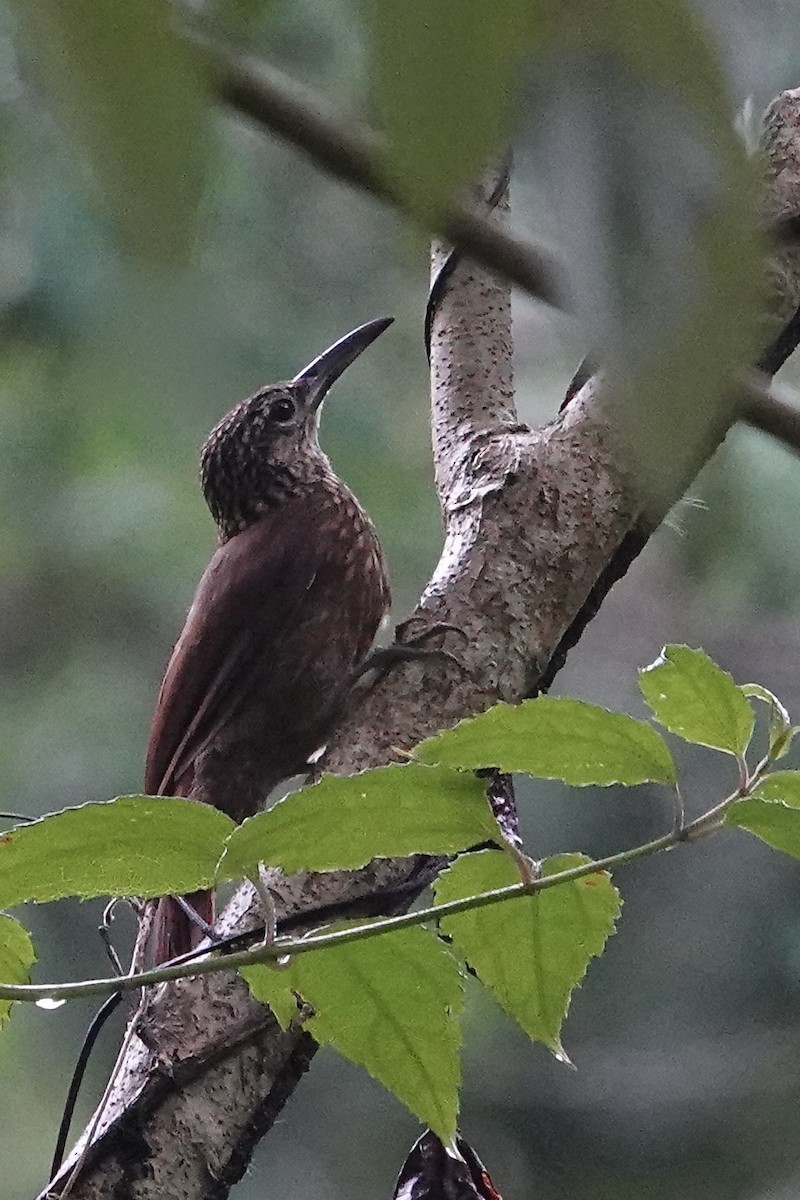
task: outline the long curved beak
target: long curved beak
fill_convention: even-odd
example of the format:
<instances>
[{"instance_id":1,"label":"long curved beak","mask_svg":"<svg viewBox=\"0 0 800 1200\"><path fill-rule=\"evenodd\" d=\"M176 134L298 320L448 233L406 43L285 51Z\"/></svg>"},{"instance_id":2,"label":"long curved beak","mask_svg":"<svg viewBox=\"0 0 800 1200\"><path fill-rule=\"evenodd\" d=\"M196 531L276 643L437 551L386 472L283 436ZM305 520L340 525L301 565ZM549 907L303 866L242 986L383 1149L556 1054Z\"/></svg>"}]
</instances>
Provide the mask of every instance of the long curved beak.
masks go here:
<instances>
[{"instance_id":1,"label":"long curved beak","mask_svg":"<svg viewBox=\"0 0 800 1200\"><path fill-rule=\"evenodd\" d=\"M292 379L291 383L305 385L308 390L306 403L312 411L317 409L334 383L365 349L369 347L393 322L393 318L387 317L367 322L342 337L317 357Z\"/></svg>"}]
</instances>

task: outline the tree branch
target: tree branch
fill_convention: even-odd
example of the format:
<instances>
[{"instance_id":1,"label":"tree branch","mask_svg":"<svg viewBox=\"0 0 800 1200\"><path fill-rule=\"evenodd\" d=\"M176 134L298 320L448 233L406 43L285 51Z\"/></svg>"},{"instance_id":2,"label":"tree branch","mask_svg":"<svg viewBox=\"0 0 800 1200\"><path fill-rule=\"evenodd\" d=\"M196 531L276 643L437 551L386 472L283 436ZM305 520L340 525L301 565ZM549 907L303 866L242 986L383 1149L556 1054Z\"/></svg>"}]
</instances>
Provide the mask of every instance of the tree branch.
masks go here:
<instances>
[{"instance_id":1,"label":"tree branch","mask_svg":"<svg viewBox=\"0 0 800 1200\"><path fill-rule=\"evenodd\" d=\"M252 1000L239 977L226 973L160 988L150 997L106 1111L102 1114L70 1195L79 1200L110 1195L140 1200L175 1194L189 1199L225 1195L244 1169L257 1139L267 1130L310 1061L314 1045L300 1027L281 1034L267 1010ZM450 527L466 527L475 487L485 495L484 478L494 458L503 477L504 430L517 437L520 427L512 425L510 296L508 286L495 282L466 262L455 287L448 291L435 317L435 342L442 369L433 400L441 414L439 461L451 455L459 470L442 476L456 481L453 488L443 485L440 499ZM437 865L424 858L397 862L379 861L363 871L283 877L274 871L270 883L280 922L301 912L363 898L363 912L387 911L380 895L405 887L404 908L427 883ZM373 740L372 691L363 688L350 717L362 730L352 741L347 731L333 739L327 768L348 773L395 756L382 737ZM223 936L252 926L260 920L257 901L250 886L244 887L217 926ZM413 707L418 708L420 676L400 668L392 674L414 688ZM213 1117L215 1138L205 1137L210 1094L223 1109ZM59 1173L59 1180L68 1179L82 1153L80 1148ZM410 745L417 738L406 728L400 730L396 745ZM456 404L461 415L454 437L447 429ZM132 1130L136 1131L135 1171L128 1162ZM490 687L477 705L484 708L494 694ZM463 399L465 376L476 374ZM408 714L398 705L395 715L404 723ZM432 729L442 724L431 707ZM432 664L424 673L435 677L439 666ZM415 614L429 624L424 608Z\"/></svg>"},{"instance_id":2,"label":"tree branch","mask_svg":"<svg viewBox=\"0 0 800 1200\"><path fill-rule=\"evenodd\" d=\"M464 472L474 451L503 429L519 429L513 393L513 341L511 323L511 289L508 283L475 269L475 262L462 256L454 260L452 246L441 243L433 245L431 263L432 308L429 315L431 386L431 416L436 487L445 523L464 500ZM503 166L500 170L487 173L482 198L486 223L508 214L509 167ZM443 270L447 272L444 286L440 286Z\"/></svg>"},{"instance_id":3,"label":"tree branch","mask_svg":"<svg viewBox=\"0 0 800 1200\"><path fill-rule=\"evenodd\" d=\"M430 229L429 216L416 212L405 195L392 182L386 163L386 148L382 137L353 118L345 120L340 113L335 113L325 99L262 62L238 58L228 52L204 43L197 48L218 100L297 149L334 178L365 191L395 207L425 229ZM478 263L544 302L558 307L565 302L564 280L556 264L546 252L504 230L478 209L461 206L444 211L432 230L464 251Z\"/></svg>"},{"instance_id":4,"label":"tree branch","mask_svg":"<svg viewBox=\"0 0 800 1200\"><path fill-rule=\"evenodd\" d=\"M552 254L514 235L481 212L467 207L451 207L431 226L430 214L421 215L412 210L407 199L392 183L385 167L386 149L382 137L356 120L333 111L325 99L264 63L240 58L204 43L198 50L218 98L268 132L289 143L333 177L376 196L456 246L482 267L524 290L531 297L558 308L565 308L568 289L563 271ZM749 398L739 417L800 453L800 438L795 423L785 419L785 404L774 399L764 388L755 393L746 385ZM794 175L772 193L782 199L769 207L775 217L774 236L789 257L799 254L800 216L786 212L785 192L792 204L797 180ZM785 110L779 107L781 99L793 93L782 93L769 110L775 127L786 130ZM795 303L800 306L800 293L795 282L800 274L795 268L789 274L794 291L798 291ZM784 135L782 149L794 144ZM780 163L785 175L787 162Z\"/></svg>"}]
</instances>

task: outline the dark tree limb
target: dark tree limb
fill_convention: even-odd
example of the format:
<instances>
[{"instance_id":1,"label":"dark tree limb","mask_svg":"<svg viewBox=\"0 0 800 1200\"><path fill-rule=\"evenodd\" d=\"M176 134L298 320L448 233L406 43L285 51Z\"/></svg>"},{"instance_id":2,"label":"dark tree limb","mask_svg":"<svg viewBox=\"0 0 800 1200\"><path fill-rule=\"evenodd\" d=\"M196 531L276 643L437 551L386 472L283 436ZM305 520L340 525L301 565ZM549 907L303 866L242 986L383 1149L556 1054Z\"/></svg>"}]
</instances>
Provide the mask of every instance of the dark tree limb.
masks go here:
<instances>
[{"instance_id":1,"label":"dark tree limb","mask_svg":"<svg viewBox=\"0 0 800 1200\"><path fill-rule=\"evenodd\" d=\"M237 57L219 48L205 45L198 48L216 96L226 105L299 150L331 176L367 192L399 209L413 220L420 220L402 193L390 181L383 138L351 117L345 120L323 98L264 63ZM469 254L473 259L544 302L555 305L564 303L563 278L548 253L492 223L478 208L454 207L443 213L434 231Z\"/></svg>"},{"instance_id":2,"label":"dark tree limb","mask_svg":"<svg viewBox=\"0 0 800 1200\"><path fill-rule=\"evenodd\" d=\"M294 147L331 176L385 201L416 222L421 216L409 209L407 199L392 185L385 164L386 148L381 135L357 121L333 110L328 100L264 63L246 59L203 43L196 48L219 101ZM479 210L463 206L446 209L433 225L427 213L423 224L487 270L524 290L530 297L558 308L567 308L568 286L561 266L549 251L517 236ZM768 210L776 243L785 249L783 279L775 282L778 290L791 289L796 310L800 305L799 269L800 218L790 208L797 184L794 141L787 133L787 104L797 104L797 90L780 94L767 113L767 130L777 130L771 142L780 144L783 185L775 188ZM791 449L800 453L800 435L795 425L783 419L783 405L765 389L755 393L747 386L748 400L739 413L740 419L785 443ZM783 332L781 346L758 366L773 374L800 341L800 315ZM784 320L788 314L782 305L777 311Z\"/></svg>"}]
</instances>

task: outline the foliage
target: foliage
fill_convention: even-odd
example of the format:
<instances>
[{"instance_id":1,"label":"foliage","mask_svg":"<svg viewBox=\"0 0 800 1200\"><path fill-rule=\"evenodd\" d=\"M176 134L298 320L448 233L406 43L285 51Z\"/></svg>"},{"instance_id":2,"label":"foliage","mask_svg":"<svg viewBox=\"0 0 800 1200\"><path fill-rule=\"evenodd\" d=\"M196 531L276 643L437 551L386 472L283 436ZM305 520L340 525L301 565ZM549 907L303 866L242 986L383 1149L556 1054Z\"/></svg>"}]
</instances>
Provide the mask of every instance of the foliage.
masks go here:
<instances>
[{"instance_id":1,"label":"foliage","mask_svg":"<svg viewBox=\"0 0 800 1200\"><path fill-rule=\"evenodd\" d=\"M3 979L9 982L24 983L29 979L31 969L35 961L35 955L29 934L16 920L5 914L0 914L0 973ZM8 1018L12 1003L7 1000L0 1000L0 1027Z\"/></svg>"},{"instance_id":2,"label":"foliage","mask_svg":"<svg viewBox=\"0 0 800 1200\"><path fill-rule=\"evenodd\" d=\"M730 686L732 680L705 655L682 646L666 647L661 658L640 674L639 686L656 720L671 732L689 741L740 756L744 754L752 736L755 720L753 711L742 690Z\"/></svg>"},{"instance_id":3,"label":"foliage","mask_svg":"<svg viewBox=\"0 0 800 1200\"><path fill-rule=\"evenodd\" d=\"M149 897L207 887L213 883L223 840L235 826L230 817L215 808L182 798L120 797L110 803L93 803L69 809L9 831L0 837L0 905L13 906L24 901L45 902L73 895L83 899L110 894Z\"/></svg>"},{"instance_id":4,"label":"foliage","mask_svg":"<svg viewBox=\"0 0 800 1200\"><path fill-rule=\"evenodd\" d=\"M503 771L525 773L542 778L560 779L573 786L622 784L628 786L651 781L670 785L676 779L673 760L661 736L646 723L575 700L542 696L518 706L498 705L478 717L461 721L456 727L420 744L415 755L425 762L464 769L494 766Z\"/></svg>"},{"instance_id":5,"label":"foliage","mask_svg":"<svg viewBox=\"0 0 800 1200\"><path fill-rule=\"evenodd\" d=\"M146 261L175 266L188 259L207 168L208 135L201 82L193 65L190 47L178 34L172 14L162 0L141 0L135 8L95 4L94 0L46 0L34 6L19 5L22 30L42 86L48 90L65 125L74 131L94 169L96 186L123 239L134 253Z\"/></svg>"},{"instance_id":6,"label":"foliage","mask_svg":"<svg viewBox=\"0 0 800 1200\"><path fill-rule=\"evenodd\" d=\"M496 836L496 826L485 799L485 788L477 778L444 769L411 763L384 767L361 773L352 780L326 775L319 783L275 805L271 810L249 818L230 835L220 867L219 879L238 878L251 873L262 860L289 872L301 869L320 871L361 867L376 855L375 830L380 829L380 856L394 857L419 853L438 855L451 854Z\"/></svg>"},{"instance_id":7,"label":"foliage","mask_svg":"<svg viewBox=\"0 0 800 1200\"><path fill-rule=\"evenodd\" d=\"M414 222L426 224L450 207L491 158L502 155L519 119L522 69L544 74L565 58L579 74L601 70L620 87L631 86L661 113L665 96L688 131L679 146L659 141L665 171L670 150L676 159L669 205L685 217L674 246L667 245L665 212L653 213L654 229L643 229L641 263L655 240L684 263L685 277L670 295L649 288L652 315L658 315L659 335L638 339L628 325L596 330L612 386L629 415L627 430L640 475L656 501L675 491L674 473L711 438L732 402L728 378L751 365L764 335L760 313L761 247L751 218L757 175L731 125L729 92L716 45L687 0L616 1L602 6L578 4L566 11L551 0L442 0L434 5L415 0L396 6L362 0L357 28L386 145L373 166L392 180L400 203ZM52 104L90 161L95 189L124 244L142 261L167 266L189 259L212 162L207 76L213 75L199 47L192 51L163 0L111 15L86 0L49 3L19 7L22 37ZM635 173L627 170L600 201L612 205L624 199L643 209L650 198L637 195ZM546 92L526 114L535 127L548 121ZM705 158L702 172L695 168L698 145ZM631 230L627 249L637 251Z\"/></svg>"},{"instance_id":8,"label":"foliage","mask_svg":"<svg viewBox=\"0 0 800 1200\"><path fill-rule=\"evenodd\" d=\"M461 1011L463 983L456 960L441 942L421 927L398 930L372 939L355 941L297 957L279 969L261 965L246 969L244 973L255 997L271 1005L284 1026L298 1017L298 1001L301 997L299 1018L319 1043L328 1043L355 1062L361 1064L446 1141L454 1137L458 1106L460 1033L458 1019Z\"/></svg>"},{"instance_id":9,"label":"foliage","mask_svg":"<svg viewBox=\"0 0 800 1200\"><path fill-rule=\"evenodd\" d=\"M153 687L211 536L200 512L191 464L196 444L229 398L296 365L338 331L329 324L343 301L368 317L392 299L416 337L422 279L397 261L392 221L351 193L346 200L302 163L216 114L201 66L183 43L175 10L161 0L126 6L16 2L20 30L3 20L3 185L0 196L4 344L0 423L6 468L0 481L3 515L3 791L26 812L139 787L139 759ZM444 204L510 129L522 130L514 206L519 226L539 228L541 186L558 198L552 232L568 270L584 341L616 369L621 394L647 418L631 425L661 466L679 461L664 433L682 439L712 414L731 373L750 356L756 295L749 170L730 130L730 109L753 91L757 105L784 81L796 31L788 25L771 45L765 10L706 2L699 22L689 3L527 4L460 2L458 31L485 27L478 57L473 40L427 36L441 11L445 34L449 5L342 5L332 0L213 0L202 7L211 35L261 54L381 123L390 141L386 168L416 213ZM425 382L409 374L410 344L401 369L371 378L355 416L340 407L333 456L376 515L393 569L398 612L413 595L437 547L438 525L429 487L425 420L411 426ZM746 446L747 461L730 462L734 435L716 465L720 498L682 541L695 574L716 582L719 603L797 608L800 554L789 512L798 473L763 444ZM728 823L757 814L772 827L790 803L759 788L758 808L731 806ZM772 758L789 747L793 730L778 715L769 733ZM104 879L74 878L75 895L113 883L113 861ZM246 841L235 847L243 872L264 849ZM48 1081L35 1096L31 1111L42 1112L53 1093ZM330 863L343 850L343 840L313 850ZM52 851L34 840L31 851L53 867ZM69 1042L50 1025L53 1056ZM558 390L551 379L524 394ZM11 963L0 978L21 978ZM705 536L702 559L691 549Z\"/></svg>"},{"instance_id":10,"label":"foliage","mask_svg":"<svg viewBox=\"0 0 800 1200\"><path fill-rule=\"evenodd\" d=\"M648 843L598 861L573 852L535 863L506 841L494 818L477 767L498 766L582 786L616 781L676 786L676 773L668 745L648 723L569 699L539 698L514 707L501 704L419 745L412 763L379 768L348 778L327 777L237 827L218 811L179 798L130 797L69 809L11 830L0 840L0 901L9 904L119 891L142 896L184 892L247 875L259 879L259 864L318 871L356 867L373 858L420 854L454 857L435 885L435 906L401 918L349 923L297 940L286 937L218 962L219 969L238 964L257 998L270 1004L283 1027L298 1020L317 1038L363 1065L445 1141L454 1137L458 1111L461 973L468 966L527 1035L569 1063L560 1035L573 991L615 927L620 901L607 869L733 825L800 859L800 772L770 770L796 733L781 702L758 685L739 686L702 651L667 645L658 660L639 675L640 688L656 719L684 739L737 757L740 786L701 816ZM8 917L0 928L0 957L6 986L26 978L33 960L26 934ZM757 763L748 763L755 722L750 701L770 704L769 750ZM3 987L0 996L42 995ZM57 999L60 985L51 985L45 994Z\"/></svg>"},{"instance_id":11,"label":"foliage","mask_svg":"<svg viewBox=\"0 0 800 1200\"><path fill-rule=\"evenodd\" d=\"M599 872L566 882L536 896L510 900L504 905L473 909L441 920L441 928L505 1011L520 1024L531 1039L544 1043L560 1061L569 1062L559 1037L573 989L580 983L592 957L601 954L620 912L619 896L607 873ZM460 856L434 886L437 901L443 904L464 896L484 893L513 884L519 876L509 858L488 852ZM538 877L545 878L590 862L586 855L572 854L549 858L538 865Z\"/></svg>"}]
</instances>

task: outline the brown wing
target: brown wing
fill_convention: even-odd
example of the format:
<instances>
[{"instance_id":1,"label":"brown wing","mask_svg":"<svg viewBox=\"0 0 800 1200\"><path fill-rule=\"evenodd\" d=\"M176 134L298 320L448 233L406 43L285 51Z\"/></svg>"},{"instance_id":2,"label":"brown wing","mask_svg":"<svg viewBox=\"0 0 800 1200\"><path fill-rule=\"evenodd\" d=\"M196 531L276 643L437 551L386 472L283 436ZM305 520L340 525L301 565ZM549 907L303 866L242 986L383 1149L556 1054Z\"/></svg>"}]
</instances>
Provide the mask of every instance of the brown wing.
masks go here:
<instances>
[{"instance_id":1,"label":"brown wing","mask_svg":"<svg viewBox=\"0 0 800 1200\"><path fill-rule=\"evenodd\" d=\"M269 667L276 697L283 695L281 673L292 666L274 651L281 645L295 640L308 615L319 603L335 603L342 586L342 540L327 534L326 525L337 515L317 497L300 497L269 511L255 524L218 548L201 579L183 631L175 647L157 701L146 761L145 790L150 794L190 794L195 757L246 695L256 672L264 675L266 654L273 653ZM346 653L356 661L366 653L385 608L386 596L374 586L363 595L358 637Z\"/></svg>"}]
</instances>

